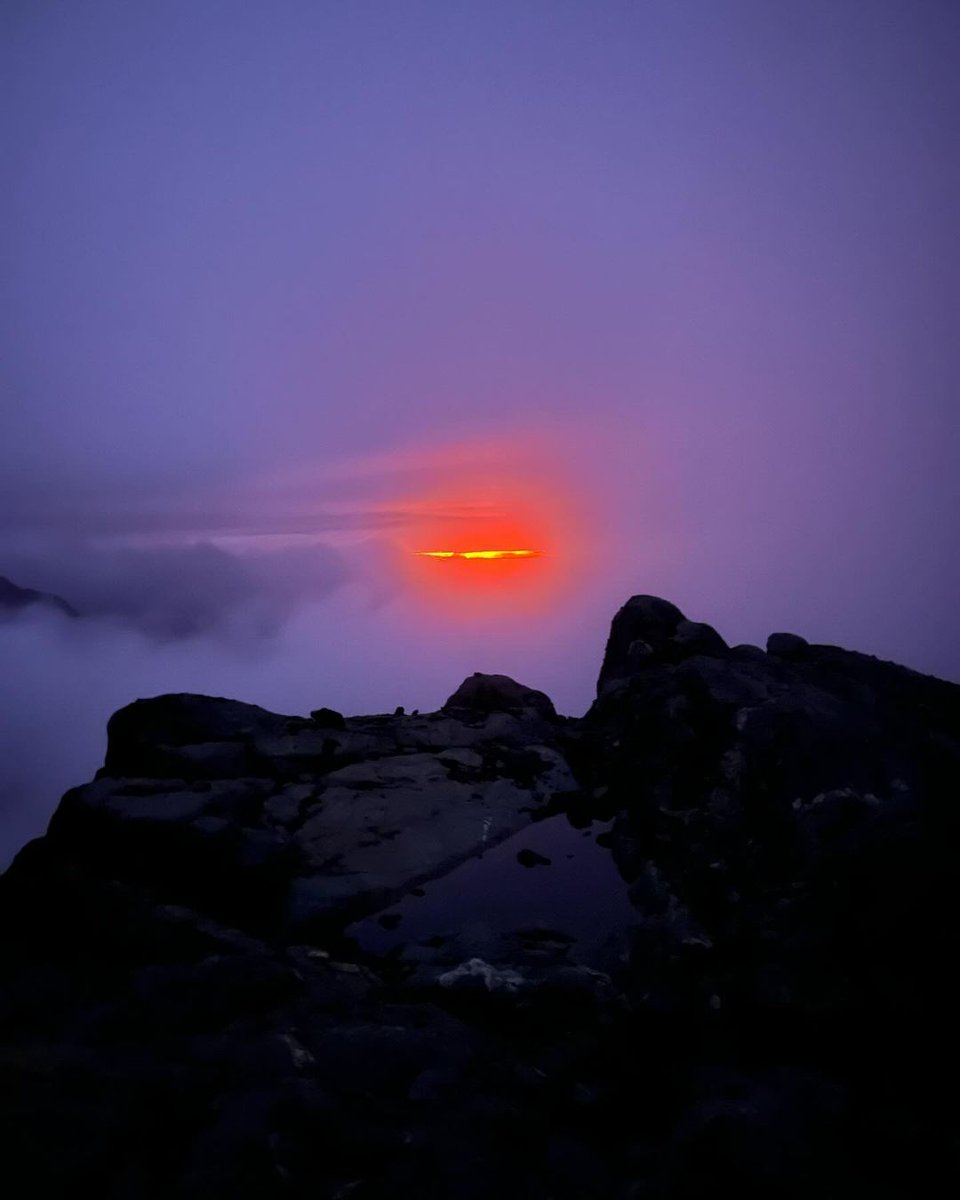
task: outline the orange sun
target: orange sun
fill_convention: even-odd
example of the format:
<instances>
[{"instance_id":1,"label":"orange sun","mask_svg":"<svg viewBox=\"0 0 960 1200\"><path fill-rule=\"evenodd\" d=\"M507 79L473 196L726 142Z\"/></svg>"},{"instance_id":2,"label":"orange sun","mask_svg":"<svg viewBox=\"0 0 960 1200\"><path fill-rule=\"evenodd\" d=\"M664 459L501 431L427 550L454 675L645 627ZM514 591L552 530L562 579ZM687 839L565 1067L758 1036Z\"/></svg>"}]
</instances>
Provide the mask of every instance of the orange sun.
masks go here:
<instances>
[{"instance_id":1,"label":"orange sun","mask_svg":"<svg viewBox=\"0 0 960 1200\"><path fill-rule=\"evenodd\" d=\"M410 569L422 596L430 605L438 605L461 617L541 610L555 589L560 559L545 522L526 511L516 517L493 513L429 517L415 542L407 547Z\"/></svg>"},{"instance_id":2,"label":"orange sun","mask_svg":"<svg viewBox=\"0 0 960 1200\"><path fill-rule=\"evenodd\" d=\"M484 462L481 469L462 468L431 491L404 498L404 508L409 514L409 530L399 540L403 550L404 572L420 601L434 612L450 614L455 620L515 616L548 611L557 604L560 594L578 582L581 560L580 516L572 501L574 489L547 468L512 471L506 450L502 462Z\"/></svg>"},{"instance_id":3,"label":"orange sun","mask_svg":"<svg viewBox=\"0 0 960 1200\"><path fill-rule=\"evenodd\" d=\"M534 558L543 556L541 551L530 549L486 549L482 550L449 550L419 551L415 552L418 556L445 559L477 559L481 560Z\"/></svg>"}]
</instances>

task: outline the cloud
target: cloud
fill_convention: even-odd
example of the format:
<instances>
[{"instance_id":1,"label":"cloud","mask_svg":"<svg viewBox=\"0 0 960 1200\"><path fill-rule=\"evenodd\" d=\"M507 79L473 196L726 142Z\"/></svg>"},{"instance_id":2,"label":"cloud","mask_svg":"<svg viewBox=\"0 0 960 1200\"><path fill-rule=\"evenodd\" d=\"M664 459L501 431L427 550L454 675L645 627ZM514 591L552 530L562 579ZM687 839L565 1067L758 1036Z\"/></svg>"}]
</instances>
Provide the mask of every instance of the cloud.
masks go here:
<instances>
[{"instance_id":1,"label":"cloud","mask_svg":"<svg viewBox=\"0 0 960 1200\"><path fill-rule=\"evenodd\" d=\"M241 553L207 542L184 545L140 546L61 542L15 547L0 553L3 570L13 581L64 597L83 617L114 620L159 639L189 638L207 634L259 636L275 631L300 604L323 598L355 577L345 555L322 543Z\"/></svg>"}]
</instances>

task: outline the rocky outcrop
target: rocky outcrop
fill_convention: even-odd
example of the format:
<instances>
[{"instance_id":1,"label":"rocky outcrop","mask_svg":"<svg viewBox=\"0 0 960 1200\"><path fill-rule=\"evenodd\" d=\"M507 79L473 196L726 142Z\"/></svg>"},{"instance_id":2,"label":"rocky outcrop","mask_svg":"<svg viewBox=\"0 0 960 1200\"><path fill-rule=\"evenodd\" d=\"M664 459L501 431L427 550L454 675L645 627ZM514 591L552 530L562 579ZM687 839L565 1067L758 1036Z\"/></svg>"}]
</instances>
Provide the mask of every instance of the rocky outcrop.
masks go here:
<instances>
[{"instance_id":1,"label":"rocky outcrop","mask_svg":"<svg viewBox=\"0 0 960 1200\"><path fill-rule=\"evenodd\" d=\"M279 716L255 706L219 698L175 694L135 702L109 720L106 762L96 781L67 793L51 824L47 841L84 854L101 871L161 887L170 902L198 904L226 919L249 919L287 937L337 925L375 909L502 841L578 788L560 746L560 722L546 697L500 676L475 676L465 682L440 713L332 720L329 709L310 719Z\"/></svg>"},{"instance_id":2,"label":"rocky outcrop","mask_svg":"<svg viewBox=\"0 0 960 1200\"><path fill-rule=\"evenodd\" d=\"M530 718L538 716L547 721L554 721L557 715L553 704L544 693L524 686L503 675L485 675L478 672L465 680L443 706L444 712L486 714L500 712L512 713Z\"/></svg>"},{"instance_id":3,"label":"rocky outcrop","mask_svg":"<svg viewBox=\"0 0 960 1200\"><path fill-rule=\"evenodd\" d=\"M925 1173L957 1181L951 1114L929 1075L950 1073L953 1017L943 970L955 945L952 866L960 760L960 688L890 663L778 632L762 648L727 645L717 632L656 597L634 596L614 618L594 704L583 719L559 718L547 696L502 676L470 676L437 713L347 717L324 707L298 718L219 698L175 694L135 702L110 719L105 763L95 780L66 794L45 837L26 846L0 883L5 1167L40 1196L73 1194L79 1182L105 1197L533 1197L674 1200L704 1196L910 1196L926 1192Z\"/></svg>"}]
</instances>

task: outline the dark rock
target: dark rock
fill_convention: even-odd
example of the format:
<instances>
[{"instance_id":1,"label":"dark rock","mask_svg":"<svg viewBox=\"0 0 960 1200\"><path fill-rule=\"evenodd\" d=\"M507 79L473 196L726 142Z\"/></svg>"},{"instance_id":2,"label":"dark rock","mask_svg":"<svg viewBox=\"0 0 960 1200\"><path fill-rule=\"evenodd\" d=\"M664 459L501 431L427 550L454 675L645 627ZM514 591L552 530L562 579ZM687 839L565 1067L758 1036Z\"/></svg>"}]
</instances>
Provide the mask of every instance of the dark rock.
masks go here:
<instances>
[{"instance_id":1,"label":"dark rock","mask_svg":"<svg viewBox=\"0 0 960 1200\"><path fill-rule=\"evenodd\" d=\"M783 632L777 632L770 635L767 640L767 652L780 658L791 660L798 660L804 658L809 650L809 643L803 638L795 634Z\"/></svg>"},{"instance_id":2,"label":"dark rock","mask_svg":"<svg viewBox=\"0 0 960 1200\"><path fill-rule=\"evenodd\" d=\"M444 704L443 711L485 714L497 712L514 713L533 713L549 720L556 719L556 712L552 703L545 694L518 683L507 676L476 673L466 679Z\"/></svg>"},{"instance_id":3,"label":"dark rock","mask_svg":"<svg viewBox=\"0 0 960 1200\"><path fill-rule=\"evenodd\" d=\"M198 748L215 744L219 755L226 755L228 746L236 747L234 753L243 754L256 736L285 731L288 720L257 706L220 698L181 694L163 696L137 701L113 715L108 723L108 746L103 773L113 776L193 778L194 773L205 775L203 766L195 763Z\"/></svg>"},{"instance_id":4,"label":"dark rock","mask_svg":"<svg viewBox=\"0 0 960 1200\"><path fill-rule=\"evenodd\" d=\"M660 658L668 641L674 636L680 624L686 620L682 612L672 604L654 596L638 595L631 598L614 617L604 656L598 683L598 693L611 684L628 679L647 664Z\"/></svg>"},{"instance_id":5,"label":"dark rock","mask_svg":"<svg viewBox=\"0 0 960 1200\"><path fill-rule=\"evenodd\" d=\"M195 965L170 965L142 968L132 980L138 1020L152 1025L163 1034L173 1030L192 1030L215 1029L252 1014L272 1010L302 989L302 981L292 965L267 955L244 954L210 957Z\"/></svg>"},{"instance_id":6,"label":"dark rock","mask_svg":"<svg viewBox=\"0 0 960 1200\"><path fill-rule=\"evenodd\" d=\"M551 860L547 857L529 848L523 848L517 852L516 858L518 863L522 866L529 868L540 866L547 866L551 865Z\"/></svg>"},{"instance_id":7,"label":"dark rock","mask_svg":"<svg viewBox=\"0 0 960 1200\"><path fill-rule=\"evenodd\" d=\"M342 714L330 708L322 707L311 711L310 716L313 721L322 728L346 730L346 722Z\"/></svg>"},{"instance_id":8,"label":"dark rock","mask_svg":"<svg viewBox=\"0 0 960 1200\"><path fill-rule=\"evenodd\" d=\"M652 666L678 662L693 656L726 657L730 654L729 648L721 636L709 625L687 620L677 607L654 596L634 596L620 609L613 621L598 683L598 694L626 683Z\"/></svg>"},{"instance_id":9,"label":"dark rock","mask_svg":"<svg viewBox=\"0 0 960 1200\"><path fill-rule=\"evenodd\" d=\"M704 655L715 657L725 657L730 650L723 638L708 624L692 622L684 620L679 623L671 640L676 646L681 656Z\"/></svg>"}]
</instances>

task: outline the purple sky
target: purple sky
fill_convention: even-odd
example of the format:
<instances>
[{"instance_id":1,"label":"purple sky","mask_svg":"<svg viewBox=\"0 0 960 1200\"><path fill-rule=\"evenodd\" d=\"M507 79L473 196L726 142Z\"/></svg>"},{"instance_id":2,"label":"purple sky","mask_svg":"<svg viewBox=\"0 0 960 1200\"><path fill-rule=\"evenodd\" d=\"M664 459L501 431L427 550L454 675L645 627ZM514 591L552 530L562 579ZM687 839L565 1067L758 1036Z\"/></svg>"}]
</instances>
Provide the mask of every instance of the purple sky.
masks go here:
<instances>
[{"instance_id":1,"label":"purple sky","mask_svg":"<svg viewBox=\"0 0 960 1200\"><path fill-rule=\"evenodd\" d=\"M958 516L960 501L959 337L960 6L934 0L709 0L408 2L7 0L0 10L0 109L5 114L0 199L0 570L25 586L56 587L100 622L68 637L32 620L0 631L14 739L88 696L91 728L132 695L167 689L217 690L293 710L321 702L368 708L441 701L468 669L513 670L575 712L587 707L611 612L633 591L663 593L737 642L783 627L960 679ZM442 614L403 565L432 513L513 512L548 537L559 582L527 603ZM84 746L38 783L24 765L10 786L24 794L72 782L102 751L89 729ZM197 623L193 642L168 641L184 621Z\"/></svg>"}]
</instances>

